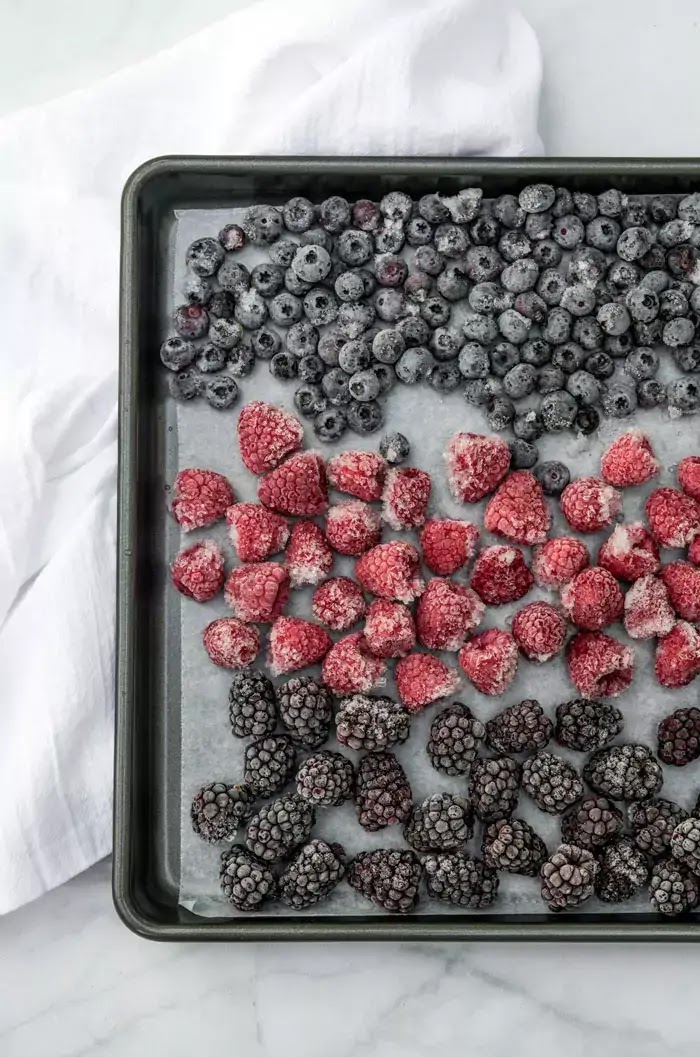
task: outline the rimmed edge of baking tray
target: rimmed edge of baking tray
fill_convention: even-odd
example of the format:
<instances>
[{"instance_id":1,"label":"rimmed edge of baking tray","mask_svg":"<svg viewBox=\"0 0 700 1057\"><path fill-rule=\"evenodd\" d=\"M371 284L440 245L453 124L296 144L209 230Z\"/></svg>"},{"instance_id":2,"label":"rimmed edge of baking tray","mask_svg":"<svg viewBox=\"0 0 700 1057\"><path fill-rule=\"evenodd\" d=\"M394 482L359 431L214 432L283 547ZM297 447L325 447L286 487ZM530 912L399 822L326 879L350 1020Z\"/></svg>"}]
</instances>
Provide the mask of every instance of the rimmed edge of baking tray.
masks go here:
<instances>
[{"instance_id":1,"label":"rimmed edge of baking tray","mask_svg":"<svg viewBox=\"0 0 700 1057\"><path fill-rule=\"evenodd\" d=\"M138 681L149 661L143 592L159 573L139 550L147 490L139 479L140 453L163 427L162 420L145 424L137 412L143 393L139 360L149 363L144 331L157 327L154 306L143 298L143 281L155 288L156 246L150 226L158 202L188 202L196 181L206 181L223 196L227 179L237 178L366 179L445 181L497 184L501 192L538 180L558 181L598 191L615 183L636 193L686 191L700 185L700 163L695 159L528 159L224 157L171 156L152 159L138 168L127 181L123 194L120 293L119 460L116 707L113 894L115 909L128 928L144 938L164 940L359 940L475 940L692 941L700 937L697 919L666 921L653 914L554 916L530 915L363 917L200 919L178 905L173 879L153 865L147 822L161 810L149 782L157 765L152 752L160 718ZM212 192L207 202L218 200Z\"/></svg>"}]
</instances>

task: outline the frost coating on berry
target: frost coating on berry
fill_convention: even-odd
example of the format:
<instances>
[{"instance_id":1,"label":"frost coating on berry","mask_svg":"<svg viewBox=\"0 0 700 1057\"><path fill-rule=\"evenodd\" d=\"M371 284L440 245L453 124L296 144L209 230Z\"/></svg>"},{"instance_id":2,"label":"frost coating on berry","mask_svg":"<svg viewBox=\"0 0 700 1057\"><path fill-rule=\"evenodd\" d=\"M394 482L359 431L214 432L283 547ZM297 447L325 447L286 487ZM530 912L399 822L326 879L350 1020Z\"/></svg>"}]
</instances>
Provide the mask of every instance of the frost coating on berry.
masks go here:
<instances>
[{"instance_id":1,"label":"frost coating on berry","mask_svg":"<svg viewBox=\"0 0 700 1057\"><path fill-rule=\"evenodd\" d=\"M475 562L470 582L471 586L485 603L492 605L500 605L516 601L529 592L534 583L534 578L526 564L522 553L518 548L501 545L497 545L485 549L479 553Z\"/></svg>"},{"instance_id":2,"label":"frost coating on berry","mask_svg":"<svg viewBox=\"0 0 700 1057\"><path fill-rule=\"evenodd\" d=\"M622 496L616 489L596 477L584 477L572 482L564 489L561 498L561 508L566 519L573 529L582 533L595 532L611 524L622 508Z\"/></svg>"},{"instance_id":3,"label":"frost coating on berry","mask_svg":"<svg viewBox=\"0 0 700 1057\"><path fill-rule=\"evenodd\" d=\"M279 513L297 516L314 516L324 513L328 506L328 498L324 462L319 453L311 451L292 455L283 463L262 477L258 486L258 497L263 505Z\"/></svg>"},{"instance_id":4,"label":"frost coating on berry","mask_svg":"<svg viewBox=\"0 0 700 1057\"><path fill-rule=\"evenodd\" d=\"M281 408L259 401L253 401L244 406L239 414L237 427L239 444L242 460L251 473L260 474L272 469L280 463L284 457L301 448L303 441L303 426L299 420Z\"/></svg>"},{"instance_id":5,"label":"frost coating on berry","mask_svg":"<svg viewBox=\"0 0 700 1057\"><path fill-rule=\"evenodd\" d=\"M354 750L380 751L405 742L410 734L410 715L400 703L381 696L376 697L359 693L341 700L335 719L338 742Z\"/></svg>"},{"instance_id":6,"label":"frost coating on berry","mask_svg":"<svg viewBox=\"0 0 700 1057\"><path fill-rule=\"evenodd\" d=\"M565 642L567 625L565 619L555 607L546 602L540 601L525 606L514 615L511 631L520 650L527 659L539 663L544 663L550 660L562 650Z\"/></svg>"},{"instance_id":7,"label":"frost coating on berry","mask_svg":"<svg viewBox=\"0 0 700 1057\"><path fill-rule=\"evenodd\" d=\"M601 546L598 556L598 563L615 577L627 581L634 581L644 576L656 573L659 568L659 551L656 542L641 522L617 525L609 537Z\"/></svg>"},{"instance_id":8,"label":"frost coating on berry","mask_svg":"<svg viewBox=\"0 0 700 1057\"><path fill-rule=\"evenodd\" d=\"M327 466L327 475L329 483L338 491L345 492L367 502L381 498L387 467L386 460L374 452L360 451L345 451L330 459Z\"/></svg>"},{"instance_id":9,"label":"frost coating on berry","mask_svg":"<svg viewBox=\"0 0 700 1057\"><path fill-rule=\"evenodd\" d=\"M285 518L256 503L238 503L226 509L226 519L228 526L228 535L240 561L245 562L260 562L284 549L288 541L290 532L288 523Z\"/></svg>"},{"instance_id":10,"label":"frost coating on berry","mask_svg":"<svg viewBox=\"0 0 700 1057\"><path fill-rule=\"evenodd\" d=\"M173 585L182 594L198 602L206 602L213 598L222 588L224 581L224 557L220 547L214 540L206 539L196 543L179 554L171 565L171 573Z\"/></svg>"},{"instance_id":11,"label":"frost coating on berry","mask_svg":"<svg viewBox=\"0 0 700 1057\"><path fill-rule=\"evenodd\" d=\"M265 562L241 566L232 570L225 584L225 599L237 618L247 622L258 623L272 622L283 610L288 598L289 588L289 575L287 570L281 563Z\"/></svg>"},{"instance_id":12,"label":"frost coating on berry","mask_svg":"<svg viewBox=\"0 0 700 1057\"><path fill-rule=\"evenodd\" d=\"M312 611L315 619L336 631L347 630L364 616L367 608L362 591L356 583L348 577L336 577L328 580L317 588L312 598Z\"/></svg>"},{"instance_id":13,"label":"frost coating on berry","mask_svg":"<svg viewBox=\"0 0 700 1057\"><path fill-rule=\"evenodd\" d=\"M659 474L659 465L648 438L641 431L633 430L621 435L610 445L601 458L601 472L604 481L611 485L622 488L643 484Z\"/></svg>"},{"instance_id":14,"label":"frost coating on berry","mask_svg":"<svg viewBox=\"0 0 700 1057\"><path fill-rule=\"evenodd\" d=\"M669 633L657 643L655 661L655 671L658 682L665 687L676 688L688 685L700 674L700 635L693 625L684 621L678 621Z\"/></svg>"},{"instance_id":15,"label":"frost coating on berry","mask_svg":"<svg viewBox=\"0 0 700 1057\"><path fill-rule=\"evenodd\" d=\"M361 632L356 632L341 639L332 645L324 659L322 667L322 677L327 686L337 694L348 694L365 692L383 684L386 679L386 661L371 654Z\"/></svg>"},{"instance_id":16,"label":"frost coating on berry","mask_svg":"<svg viewBox=\"0 0 700 1057\"><path fill-rule=\"evenodd\" d=\"M391 468L386 476L386 481L383 493L383 501L382 514L384 521L396 530L415 528L424 524L431 488L430 475L421 470L413 467Z\"/></svg>"},{"instance_id":17,"label":"frost coating on berry","mask_svg":"<svg viewBox=\"0 0 700 1057\"><path fill-rule=\"evenodd\" d=\"M354 499L331 506L326 517L326 532L329 543L338 553L354 556L359 556L378 544L381 534L381 522L378 512L363 501Z\"/></svg>"},{"instance_id":18,"label":"frost coating on berry","mask_svg":"<svg viewBox=\"0 0 700 1057\"><path fill-rule=\"evenodd\" d=\"M332 640L326 631L312 622L300 618L283 616L277 619L270 630L268 645L268 663L273 675L279 675L298 670L316 663L325 655L332 645Z\"/></svg>"},{"instance_id":19,"label":"frost coating on berry","mask_svg":"<svg viewBox=\"0 0 700 1057\"><path fill-rule=\"evenodd\" d=\"M679 484L684 493L694 499L700 502L700 457L696 456L688 456L681 460L678 466L677 474Z\"/></svg>"},{"instance_id":20,"label":"frost coating on berry","mask_svg":"<svg viewBox=\"0 0 700 1057\"><path fill-rule=\"evenodd\" d=\"M478 691L491 696L502 694L510 685L516 674L518 663L518 647L512 635L500 629L491 629L476 635L465 644L459 652L458 661L465 674Z\"/></svg>"},{"instance_id":21,"label":"frost coating on berry","mask_svg":"<svg viewBox=\"0 0 700 1057\"><path fill-rule=\"evenodd\" d=\"M570 679L583 696L589 698L609 698L618 696L629 686L633 678L635 665L634 654L631 648L600 632L580 632L570 642L567 649L567 662Z\"/></svg>"},{"instance_id":22,"label":"frost coating on berry","mask_svg":"<svg viewBox=\"0 0 700 1057\"><path fill-rule=\"evenodd\" d=\"M469 433L457 433L449 442L445 455L448 471L448 483L454 498L463 502L477 502L496 488L506 475L510 466L511 456L510 448L506 442L495 436L486 436Z\"/></svg>"},{"instance_id":23,"label":"frost coating on berry","mask_svg":"<svg viewBox=\"0 0 700 1057\"><path fill-rule=\"evenodd\" d=\"M428 654L413 653L398 661L395 671L395 678L398 692L402 702L409 712L414 713L420 711L433 702L449 696L457 691L460 682L458 673L438 658Z\"/></svg>"},{"instance_id":24,"label":"frost coating on berry","mask_svg":"<svg viewBox=\"0 0 700 1057\"><path fill-rule=\"evenodd\" d=\"M328 575L333 565L333 555L328 542L321 529L313 521L299 521L293 526L287 550L285 562L289 573L291 587L298 587L308 584L316 585Z\"/></svg>"},{"instance_id":25,"label":"frost coating on berry","mask_svg":"<svg viewBox=\"0 0 700 1057\"><path fill-rule=\"evenodd\" d=\"M412 650L416 642L416 629L410 609L401 603L382 599L375 599L368 608L364 628L365 642L371 653L379 657L388 658L404 656Z\"/></svg>"},{"instance_id":26,"label":"frost coating on berry","mask_svg":"<svg viewBox=\"0 0 700 1057\"><path fill-rule=\"evenodd\" d=\"M515 543L532 546L543 543L546 539L551 526L551 516L540 485L534 475L525 469L510 474L500 486L487 505L484 520L485 527L490 531Z\"/></svg>"},{"instance_id":27,"label":"frost coating on berry","mask_svg":"<svg viewBox=\"0 0 700 1057\"><path fill-rule=\"evenodd\" d=\"M392 541L374 547L360 557L356 564L355 571L357 578L364 589L380 597L410 603L422 593L425 585L419 574L419 554L415 547L402 541Z\"/></svg>"},{"instance_id":28,"label":"frost coating on berry","mask_svg":"<svg viewBox=\"0 0 700 1057\"><path fill-rule=\"evenodd\" d=\"M624 606L624 598L616 580L607 570L596 567L582 571L562 590L561 597L562 604L572 622L579 628L589 631L598 631L619 619L622 614Z\"/></svg>"},{"instance_id":29,"label":"frost coating on berry","mask_svg":"<svg viewBox=\"0 0 700 1057\"><path fill-rule=\"evenodd\" d=\"M260 646L260 634L258 629L235 618L220 618L207 625L202 636L205 649L211 660L220 667L232 669L240 669L248 667L257 657Z\"/></svg>"},{"instance_id":30,"label":"frost coating on berry","mask_svg":"<svg viewBox=\"0 0 700 1057\"><path fill-rule=\"evenodd\" d=\"M666 586L670 603L678 617L694 623L700 621L700 570L688 562L678 561L663 566L660 573L660 578Z\"/></svg>"},{"instance_id":31,"label":"frost coating on berry","mask_svg":"<svg viewBox=\"0 0 700 1057\"><path fill-rule=\"evenodd\" d=\"M474 591L463 585L438 577L430 579L419 601L416 613L416 628L420 643L428 649L451 651L456 651L462 646L467 636L481 623L485 610L485 605Z\"/></svg>"},{"instance_id":32,"label":"frost coating on berry","mask_svg":"<svg viewBox=\"0 0 700 1057\"><path fill-rule=\"evenodd\" d=\"M191 468L182 470L177 474L173 487L173 499L171 510L174 518L185 532L211 525L224 516L228 507L235 503L235 499L232 487L226 478L212 470Z\"/></svg>"},{"instance_id":33,"label":"frost coating on berry","mask_svg":"<svg viewBox=\"0 0 700 1057\"><path fill-rule=\"evenodd\" d=\"M659 638L669 634L677 620L669 600L669 594L663 581L655 576L645 576L635 581L625 596L625 608L624 623L627 633L634 639Z\"/></svg>"},{"instance_id":34,"label":"frost coating on berry","mask_svg":"<svg viewBox=\"0 0 700 1057\"><path fill-rule=\"evenodd\" d=\"M553 588L561 588L589 565L590 558L586 547L583 542L573 537L557 537L549 540L535 550L532 568L536 582L542 586Z\"/></svg>"},{"instance_id":35,"label":"frost coating on berry","mask_svg":"<svg viewBox=\"0 0 700 1057\"><path fill-rule=\"evenodd\" d=\"M700 532L700 505L693 499L682 492L672 488L658 488L648 497L645 508L647 518L652 535L661 546L673 548L686 547Z\"/></svg>"},{"instance_id":36,"label":"frost coating on berry","mask_svg":"<svg viewBox=\"0 0 700 1057\"><path fill-rule=\"evenodd\" d=\"M432 572L444 576L453 574L465 565L474 555L480 534L478 528L469 522L456 519L442 518L427 520L420 534L420 543L425 563Z\"/></svg>"}]
</instances>

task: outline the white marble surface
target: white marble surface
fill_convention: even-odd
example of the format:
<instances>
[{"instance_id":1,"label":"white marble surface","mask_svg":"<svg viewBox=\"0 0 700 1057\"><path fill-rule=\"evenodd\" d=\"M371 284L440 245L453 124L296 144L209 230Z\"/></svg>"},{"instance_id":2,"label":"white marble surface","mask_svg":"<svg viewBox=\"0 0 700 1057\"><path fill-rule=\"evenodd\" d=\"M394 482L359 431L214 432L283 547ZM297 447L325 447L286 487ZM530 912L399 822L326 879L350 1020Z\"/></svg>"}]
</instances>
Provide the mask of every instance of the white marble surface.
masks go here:
<instances>
[{"instance_id":1,"label":"white marble surface","mask_svg":"<svg viewBox=\"0 0 700 1057\"><path fill-rule=\"evenodd\" d=\"M423 1057L433 1053L491 1057L551 1053L590 1057L591 1052L619 1057L696 1057L698 1038L697 1002L692 996L700 967L700 946L397 945L231 946L148 944L127 932L112 910L108 863L103 863L57 891L0 921L0 1057L138 1057L149 1052L176 1057L225 1051L238 1055ZM700 155L700 31L697 0L520 0L541 36L546 72L541 127L549 154ZM204 9L188 0L61 0L7 0L3 6L3 62L0 66L0 113L56 95L150 53L195 29ZM207 0L207 17L214 20L247 0Z\"/></svg>"}]
</instances>

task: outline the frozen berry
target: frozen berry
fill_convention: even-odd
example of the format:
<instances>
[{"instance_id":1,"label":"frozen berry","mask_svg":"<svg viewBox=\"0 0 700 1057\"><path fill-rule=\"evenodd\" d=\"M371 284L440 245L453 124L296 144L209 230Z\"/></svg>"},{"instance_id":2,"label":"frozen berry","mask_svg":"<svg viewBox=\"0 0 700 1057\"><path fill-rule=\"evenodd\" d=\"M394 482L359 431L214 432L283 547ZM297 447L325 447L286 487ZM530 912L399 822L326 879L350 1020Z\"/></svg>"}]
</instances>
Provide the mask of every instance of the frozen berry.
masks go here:
<instances>
[{"instance_id":1,"label":"frozen berry","mask_svg":"<svg viewBox=\"0 0 700 1057\"><path fill-rule=\"evenodd\" d=\"M287 601L289 588L289 577L287 569L281 564L273 562L262 562L243 565L232 570L225 583L225 597L235 616L244 621L253 623L272 622L282 612Z\"/></svg>"},{"instance_id":2,"label":"frozen berry","mask_svg":"<svg viewBox=\"0 0 700 1057\"><path fill-rule=\"evenodd\" d=\"M645 508L650 531L660 546L677 548L687 546L700 532L700 505L691 497L676 489L665 487L656 490L648 497Z\"/></svg>"},{"instance_id":3,"label":"frozen berry","mask_svg":"<svg viewBox=\"0 0 700 1057\"><path fill-rule=\"evenodd\" d=\"M544 542L551 528L551 515L544 499L541 486L535 477L527 471L521 470L510 474L500 486L487 505L484 518L485 527L490 531L513 542L531 546Z\"/></svg>"},{"instance_id":4,"label":"frozen berry","mask_svg":"<svg viewBox=\"0 0 700 1057\"><path fill-rule=\"evenodd\" d=\"M700 672L700 635L694 626L684 621L678 621L668 635L658 641L656 650L655 671L658 682L665 687L675 688L688 685Z\"/></svg>"},{"instance_id":5,"label":"frozen berry","mask_svg":"<svg viewBox=\"0 0 700 1057\"><path fill-rule=\"evenodd\" d=\"M247 468L253 473L260 474L277 466L285 456L299 449L303 441L303 427L297 419L282 409L259 401L254 401L244 406L239 415L237 424L239 445L242 459Z\"/></svg>"},{"instance_id":6,"label":"frozen berry","mask_svg":"<svg viewBox=\"0 0 700 1057\"><path fill-rule=\"evenodd\" d=\"M634 673L635 662L633 650L601 632L579 632L570 642L567 649L567 661L569 677L581 695L588 698L616 697L630 686Z\"/></svg>"},{"instance_id":7,"label":"frozen berry","mask_svg":"<svg viewBox=\"0 0 700 1057\"><path fill-rule=\"evenodd\" d=\"M224 516L229 506L235 502L233 490L225 477L211 470L194 468L180 471L177 475L173 487L173 499L171 510L174 518L184 531L205 527L214 523Z\"/></svg>"},{"instance_id":8,"label":"frozen berry","mask_svg":"<svg viewBox=\"0 0 700 1057\"><path fill-rule=\"evenodd\" d=\"M416 467L391 469L387 474L383 495L383 518L393 528L397 530L418 527L424 523L431 487L430 476Z\"/></svg>"},{"instance_id":9,"label":"frozen berry","mask_svg":"<svg viewBox=\"0 0 700 1057\"><path fill-rule=\"evenodd\" d=\"M180 593L199 602L210 601L221 589L224 582L224 556L218 544L212 540L203 539L178 554L171 566L172 583Z\"/></svg>"},{"instance_id":10,"label":"frozen berry","mask_svg":"<svg viewBox=\"0 0 700 1057\"><path fill-rule=\"evenodd\" d=\"M526 605L515 614L511 628L513 636L520 650L527 659L540 663L548 662L563 649L566 636L566 620L555 607L546 602L541 601Z\"/></svg>"},{"instance_id":11,"label":"frozen berry","mask_svg":"<svg viewBox=\"0 0 700 1057\"><path fill-rule=\"evenodd\" d=\"M333 563L333 555L328 541L319 527L313 521L298 521L293 526L285 557L285 563L289 573L291 587L298 587L308 584L317 584L330 573Z\"/></svg>"},{"instance_id":12,"label":"frozen berry","mask_svg":"<svg viewBox=\"0 0 700 1057\"><path fill-rule=\"evenodd\" d=\"M365 642L371 653L379 657L388 658L404 656L412 650L416 642L416 630L410 609L401 603L379 598L373 601L368 608L364 628L364 636Z\"/></svg>"},{"instance_id":13,"label":"frozen berry","mask_svg":"<svg viewBox=\"0 0 700 1057\"><path fill-rule=\"evenodd\" d=\"M285 518L271 511L259 504L251 503L237 503L226 510L229 537L241 562L260 562L285 548L289 536L289 526Z\"/></svg>"},{"instance_id":14,"label":"frozen berry","mask_svg":"<svg viewBox=\"0 0 700 1057\"><path fill-rule=\"evenodd\" d=\"M383 424L383 413L380 405L377 401L361 402L352 399L346 410L347 423L350 429L360 435L367 435L377 431Z\"/></svg>"},{"instance_id":15,"label":"frozen berry","mask_svg":"<svg viewBox=\"0 0 700 1057\"><path fill-rule=\"evenodd\" d=\"M395 673L397 689L402 702L408 711L412 713L418 712L435 701L447 697L456 692L459 685L459 674L438 658L430 654L422 653L412 653L397 662Z\"/></svg>"},{"instance_id":16,"label":"frozen berry","mask_svg":"<svg viewBox=\"0 0 700 1057\"><path fill-rule=\"evenodd\" d=\"M567 467L563 463L556 461L546 461L538 465L533 472L535 477L539 482L545 496L559 496L570 481L570 473Z\"/></svg>"},{"instance_id":17,"label":"frozen berry","mask_svg":"<svg viewBox=\"0 0 700 1057\"><path fill-rule=\"evenodd\" d=\"M360 557L356 565L355 572L360 584L368 591L380 597L410 603L421 594L424 588L424 583L419 574L419 554L415 547L403 541L392 541L387 543L378 545Z\"/></svg>"},{"instance_id":18,"label":"frozen berry","mask_svg":"<svg viewBox=\"0 0 700 1057\"><path fill-rule=\"evenodd\" d=\"M571 527L580 532L592 532L597 531L612 523L622 506L622 495L611 486L594 477L582 477L569 484L564 490L561 497L562 512Z\"/></svg>"},{"instance_id":19,"label":"frozen berry","mask_svg":"<svg viewBox=\"0 0 700 1057\"><path fill-rule=\"evenodd\" d=\"M679 618L695 623L700 622L700 570L690 563L683 561L676 561L663 566L660 573L660 578L666 586L671 605Z\"/></svg>"},{"instance_id":20,"label":"frozen berry","mask_svg":"<svg viewBox=\"0 0 700 1057\"><path fill-rule=\"evenodd\" d=\"M456 651L462 646L467 636L481 623L485 610L485 605L473 590L461 584L445 579L434 577L428 581L425 591L419 601L416 613L416 628L419 642L428 649L443 651Z\"/></svg>"},{"instance_id":21,"label":"frozen berry","mask_svg":"<svg viewBox=\"0 0 700 1057\"><path fill-rule=\"evenodd\" d=\"M533 573L538 584L552 588L561 588L589 565L589 554L583 542L571 537L559 537L550 539L536 549L533 562Z\"/></svg>"},{"instance_id":22,"label":"frozen berry","mask_svg":"<svg viewBox=\"0 0 700 1057\"><path fill-rule=\"evenodd\" d=\"M598 557L598 563L619 579L633 581L643 576L655 573L659 567L659 557L658 546L642 523L634 523L617 525L608 539L601 546Z\"/></svg>"},{"instance_id":23,"label":"frozen berry","mask_svg":"<svg viewBox=\"0 0 700 1057\"><path fill-rule=\"evenodd\" d=\"M334 692L340 694L349 694L365 692L385 682L386 662L370 653L369 649L362 633L358 632L346 636L332 644L323 661L322 670L323 682Z\"/></svg>"},{"instance_id":24,"label":"frozen berry","mask_svg":"<svg viewBox=\"0 0 700 1057\"><path fill-rule=\"evenodd\" d=\"M456 433L447 446L446 457L448 468L448 479L452 495L463 502L476 502L495 489L508 472L511 459L510 451L507 443L496 437L481 436L473 433Z\"/></svg>"},{"instance_id":25,"label":"frozen berry","mask_svg":"<svg viewBox=\"0 0 700 1057\"><path fill-rule=\"evenodd\" d=\"M579 628L589 631L598 631L619 619L623 613L624 599L616 579L607 570L597 567L582 570L562 591L561 598L562 604L572 622Z\"/></svg>"},{"instance_id":26,"label":"frozen berry","mask_svg":"<svg viewBox=\"0 0 700 1057\"><path fill-rule=\"evenodd\" d=\"M396 465L400 464L406 460L410 453L410 444L406 437L401 433L395 432L390 434L386 434L381 440L379 446L380 455L391 465Z\"/></svg>"},{"instance_id":27,"label":"frozen berry","mask_svg":"<svg viewBox=\"0 0 700 1057\"><path fill-rule=\"evenodd\" d=\"M677 475L679 484L684 493L694 499L700 501L700 457L694 456L687 456L680 461L677 470Z\"/></svg>"},{"instance_id":28,"label":"frozen berry","mask_svg":"<svg viewBox=\"0 0 700 1057\"><path fill-rule=\"evenodd\" d=\"M333 548L341 554L359 556L378 544L381 534L381 524L379 514L366 503L360 500L349 500L330 507L326 517L326 532L328 540Z\"/></svg>"},{"instance_id":29,"label":"frozen berry","mask_svg":"<svg viewBox=\"0 0 700 1057\"><path fill-rule=\"evenodd\" d=\"M161 346L160 351L161 363L170 370L176 372L190 366L197 355L197 351L192 341L178 336L166 339Z\"/></svg>"},{"instance_id":30,"label":"frozen berry","mask_svg":"<svg viewBox=\"0 0 700 1057\"><path fill-rule=\"evenodd\" d=\"M216 665L230 669L246 669L257 657L260 646L260 634L257 628L236 618L220 618L208 624L203 633L203 644L210 658Z\"/></svg>"},{"instance_id":31,"label":"frozen berry","mask_svg":"<svg viewBox=\"0 0 700 1057\"><path fill-rule=\"evenodd\" d=\"M332 645L332 640L326 631L312 622L295 617L280 616L275 621L270 631L268 642L268 663L273 675L279 675L298 670L315 664L323 658Z\"/></svg>"},{"instance_id":32,"label":"frozen berry","mask_svg":"<svg viewBox=\"0 0 700 1057\"><path fill-rule=\"evenodd\" d=\"M522 553L517 547L493 546L484 549L478 555L473 568L470 584L484 602L490 605L501 605L516 601L528 593L534 583L534 578L526 563Z\"/></svg>"},{"instance_id":33,"label":"frozen berry","mask_svg":"<svg viewBox=\"0 0 700 1057\"><path fill-rule=\"evenodd\" d=\"M186 262L193 272L201 276L212 276L224 261L224 249L219 241L213 238L204 237L194 241L188 248L186 252Z\"/></svg>"},{"instance_id":34,"label":"frozen berry","mask_svg":"<svg viewBox=\"0 0 700 1057\"><path fill-rule=\"evenodd\" d=\"M639 577L632 585L625 596L625 609L624 622L627 633L632 639L644 639L662 637L670 632L674 625L676 618L669 600L668 592L662 580L652 575Z\"/></svg>"},{"instance_id":35,"label":"frozen berry","mask_svg":"<svg viewBox=\"0 0 700 1057\"><path fill-rule=\"evenodd\" d=\"M325 512L328 506L327 489L323 459L317 453L310 451L292 455L283 463L265 475L260 481L258 487L258 496L262 504L279 513L300 516L314 516Z\"/></svg>"},{"instance_id":36,"label":"frozen berry","mask_svg":"<svg viewBox=\"0 0 700 1057\"><path fill-rule=\"evenodd\" d=\"M468 678L477 690L487 695L499 695L507 689L515 677L518 663L518 647L512 635L499 629L491 629L473 636L460 650L458 658L461 667Z\"/></svg>"}]
</instances>

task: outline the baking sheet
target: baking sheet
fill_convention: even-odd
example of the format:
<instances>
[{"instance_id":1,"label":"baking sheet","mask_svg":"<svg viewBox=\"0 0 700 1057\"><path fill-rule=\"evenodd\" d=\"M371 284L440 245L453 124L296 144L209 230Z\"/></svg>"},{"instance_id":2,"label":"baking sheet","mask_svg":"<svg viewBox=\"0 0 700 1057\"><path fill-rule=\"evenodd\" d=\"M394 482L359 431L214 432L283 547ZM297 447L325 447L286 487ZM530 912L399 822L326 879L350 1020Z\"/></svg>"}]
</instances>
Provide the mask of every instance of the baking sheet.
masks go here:
<instances>
[{"instance_id":1,"label":"baking sheet","mask_svg":"<svg viewBox=\"0 0 700 1057\"><path fill-rule=\"evenodd\" d=\"M229 672L212 664L202 646L201 632L212 619L231 614L221 597L204 605L181 598L181 797L180 904L202 917L243 917L221 897L217 881L222 846L208 845L192 832L189 813L192 796L200 787L213 781L241 781L246 740L231 737L228 719ZM385 405L386 429L403 431L411 442L411 463L432 473L431 516L456 516L482 523L485 502L466 506L455 502L449 494L443 460L444 446L455 431L488 432L481 410L465 404L459 390L443 397L424 385L408 387L397 385ZM177 468L203 465L226 475L233 485L237 501L255 501L257 479L245 469L238 456L235 427L238 411L248 399L267 399L293 411L294 382L275 381L261 362L240 384L242 399L229 411L215 412L202 400L176 406L175 427L177 439ZM484 722L508 705L534 696L552 718L556 705L575 696L562 656L542 667L520 659L518 675L508 691L496 699L477 693L465 679L455 697L436 703L412 719L410 740L395 751L408 775L416 802L435 791L466 793L465 781L442 775L431 767L425 751L428 729L436 712L451 700L465 701ZM658 719L674 709L696 701L692 686L681 692L659 688L653 673L654 641L632 643L616 625L614 636L634 646L638 669L631 688L614 702L624 711L625 727L617 741L640 741L655 748ZM660 477L642 488L627 491L624 498L624 521L640 520L647 494L661 484L675 484L674 466L695 447L690 439L697 434L697 419L671 419L665 411L637 411L632 424L648 433L662 468ZM241 210L179 210L166 236L168 312L182 301L185 249L195 238L216 234L224 224L239 219ZM593 438L554 433L538 440L541 461L557 458L567 463L574 476L599 473L600 453L627 425L610 419ZM348 854L383 847L405 847L400 825L372 834L360 829L352 804L318 811L313 835L342 842ZM543 905L536 880L501 874L500 897L492 909L498 913L542 913ZM345 884L340 884L330 899L303 912L316 917L372 913L370 904ZM698 763L680 771L665 766L662 794L690 808L695 799ZM516 815L530 822L551 849L560 841L558 816L546 815L522 792ZM172 522L170 560L183 547L204 536L215 538L224 546L228 571L236 562L223 525L182 535ZM489 606L482 627L508 627L515 611L526 602L553 598L552 593L536 588L524 600L497 609ZM377 449L381 432L365 439L349 433L332 448L316 444L311 425L305 423L306 445L320 447L326 455L348 448ZM590 899L577 913L649 912L648 898L643 890L630 902L617 906ZM312 587L293 591L286 612L310 618ZM472 912L423 898L415 913L484 915L487 911ZM550 501L553 517L552 535L570 532L554 501ZM587 754L569 752L552 742L548 749L582 766ZM332 575L352 574L353 560L337 556ZM260 913L294 918L299 915L276 903ZM265 254L248 248L239 258L251 268ZM593 559L606 533L585 537ZM481 825L466 850L480 855ZM668 378L676 373L666 361L659 376ZM501 541L482 532L481 546ZM458 324L463 308L457 305L451 324ZM340 749L357 763L361 755L344 748ZM395 697L391 675L384 690ZM441 655L456 668L456 654ZM457 574L455 580L468 581L469 570ZM681 555L667 550L665 561ZM338 747L332 735L326 747ZM383 540L398 535L385 530Z\"/></svg>"}]
</instances>

